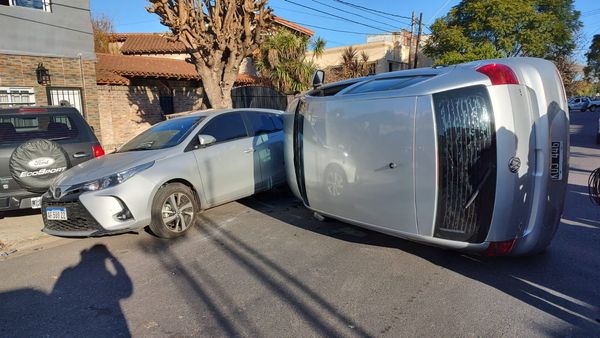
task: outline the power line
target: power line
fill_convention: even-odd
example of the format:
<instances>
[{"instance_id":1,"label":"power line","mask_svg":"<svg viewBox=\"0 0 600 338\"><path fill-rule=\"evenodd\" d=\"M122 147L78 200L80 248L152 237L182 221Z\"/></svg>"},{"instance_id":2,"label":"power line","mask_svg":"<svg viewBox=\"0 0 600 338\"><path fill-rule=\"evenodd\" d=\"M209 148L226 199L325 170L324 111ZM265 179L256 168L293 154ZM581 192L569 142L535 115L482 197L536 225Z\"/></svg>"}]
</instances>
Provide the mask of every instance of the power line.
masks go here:
<instances>
[{"instance_id":1,"label":"power line","mask_svg":"<svg viewBox=\"0 0 600 338\"><path fill-rule=\"evenodd\" d=\"M333 18L328 16L322 15L317 14L306 11L296 10L284 7L280 7L278 4L277 8L272 7L274 11L274 12L281 11L285 11L295 13L300 13L310 15L316 17L324 18L332 20L342 21L346 21L345 20L337 18Z\"/></svg>"},{"instance_id":2,"label":"power line","mask_svg":"<svg viewBox=\"0 0 600 338\"><path fill-rule=\"evenodd\" d=\"M325 27L294 21L294 23L299 24L297 25L305 26L313 28L321 29L329 31L345 33L351 34L364 35L389 35L389 33L377 33L359 32L353 31L341 30Z\"/></svg>"},{"instance_id":3,"label":"power line","mask_svg":"<svg viewBox=\"0 0 600 338\"><path fill-rule=\"evenodd\" d=\"M341 9L337 7L329 5L317 0L312 0L312 1L320 4L327 7L346 13L359 17L378 23L389 26L390 27L397 28L397 27L385 22L379 21L365 16Z\"/></svg>"},{"instance_id":4,"label":"power line","mask_svg":"<svg viewBox=\"0 0 600 338\"><path fill-rule=\"evenodd\" d=\"M330 13L308 6L289 0L283 0L285 1L296 5L305 8L318 12L334 17L336 17L344 20L350 22L357 24L374 29L381 31L392 33L392 31L391 31L377 27L366 24L334 14Z\"/></svg>"},{"instance_id":5,"label":"power line","mask_svg":"<svg viewBox=\"0 0 600 338\"><path fill-rule=\"evenodd\" d=\"M428 21L429 23L433 23L432 22L442 9L446 7L451 0L445 0L442 4L435 12Z\"/></svg>"},{"instance_id":6,"label":"power line","mask_svg":"<svg viewBox=\"0 0 600 338\"><path fill-rule=\"evenodd\" d=\"M413 18L409 17L400 15L393 14L386 12L373 9L355 4L346 1L340 0L333 0L335 1L351 7L357 8L371 12L373 12L389 16L412 20L411 19Z\"/></svg>"}]
</instances>

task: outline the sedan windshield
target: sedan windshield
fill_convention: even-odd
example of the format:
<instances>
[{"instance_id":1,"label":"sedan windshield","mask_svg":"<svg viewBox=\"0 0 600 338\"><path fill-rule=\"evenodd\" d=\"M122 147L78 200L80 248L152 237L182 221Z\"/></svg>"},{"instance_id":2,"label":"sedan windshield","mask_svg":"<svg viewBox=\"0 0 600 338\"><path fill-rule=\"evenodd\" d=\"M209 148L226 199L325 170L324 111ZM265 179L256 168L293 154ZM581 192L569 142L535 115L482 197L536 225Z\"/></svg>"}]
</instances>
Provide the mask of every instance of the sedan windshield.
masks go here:
<instances>
[{"instance_id":1,"label":"sedan windshield","mask_svg":"<svg viewBox=\"0 0 600 338\"><path fill-rule=\"evenodd\" d=\"M194 128L196 126L206 117L204 116L194 116L190 117L178 118L160 123L145 131L131 140L120 148L117 152L121 152L162 149L172 147L181 143Z\"/></svg>"}]
</instances>

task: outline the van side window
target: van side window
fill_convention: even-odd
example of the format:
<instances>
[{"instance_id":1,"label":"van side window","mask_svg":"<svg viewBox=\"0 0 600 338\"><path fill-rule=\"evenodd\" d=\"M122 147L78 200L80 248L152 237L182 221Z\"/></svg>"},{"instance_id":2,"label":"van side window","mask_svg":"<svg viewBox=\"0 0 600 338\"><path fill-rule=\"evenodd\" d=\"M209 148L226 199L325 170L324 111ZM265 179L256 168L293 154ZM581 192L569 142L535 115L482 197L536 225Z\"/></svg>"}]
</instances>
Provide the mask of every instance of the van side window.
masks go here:
<instances>
[{"instance_id":1,"label":"van side window","mask_svg":"<svg viewBox=\"0 0 600 338\"><path fill-rule=\"evenodd\" d=\"M222 142L239 138L248 137L244 122L240 113L234 112L217 116L211 119L202 130L201 134L211 135L215 138L217 142Z\"/></svg>"}]
</instances>

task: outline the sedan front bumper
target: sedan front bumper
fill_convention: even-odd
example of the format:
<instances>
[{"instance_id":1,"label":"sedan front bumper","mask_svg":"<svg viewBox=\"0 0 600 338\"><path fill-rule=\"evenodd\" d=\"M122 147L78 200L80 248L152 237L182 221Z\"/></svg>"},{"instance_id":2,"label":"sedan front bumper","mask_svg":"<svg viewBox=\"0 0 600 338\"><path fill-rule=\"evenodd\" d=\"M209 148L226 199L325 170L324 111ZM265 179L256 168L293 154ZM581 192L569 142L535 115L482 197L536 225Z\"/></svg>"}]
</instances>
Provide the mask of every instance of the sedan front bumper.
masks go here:
<instances>
[{"instance_id":1,"label":"sedan front bumper","mask_svg":"<svg viewBox=\"0 0 600 338\"><path fill-rule=\"evenodd\" d=\"M149 224L150 220L150 204L154 186L141 177L134 177L129 180L114 187L96 191L72 191L62 196L55 197L48 193L44 195L42 202L42 214L44 221L44 232L53 235L65 237L86 237L120 233L136 230ZM67 220L48 220L47 208L65 208ZM62 191L68 191L66 187L60 187Z\"/></svg>"}]
</instances>

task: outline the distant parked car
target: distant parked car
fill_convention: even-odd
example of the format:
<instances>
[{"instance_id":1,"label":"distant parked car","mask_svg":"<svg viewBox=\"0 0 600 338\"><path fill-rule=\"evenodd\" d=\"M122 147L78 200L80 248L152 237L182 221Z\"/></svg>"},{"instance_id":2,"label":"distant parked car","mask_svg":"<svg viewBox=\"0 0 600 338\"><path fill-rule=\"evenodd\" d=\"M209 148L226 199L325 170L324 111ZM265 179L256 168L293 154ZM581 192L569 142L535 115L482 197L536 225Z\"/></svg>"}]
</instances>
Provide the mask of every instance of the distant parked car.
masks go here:
<instances>
[{"instance_id":1,"label":"distant parked car","mask_svg":"<svg viewBox=\"0 0 600 338\"><path fill-rule=\"evenodd\" d=\"M263 191L285 182L285 175L283 155L283 122L279 111L259 109L228 109L196 113L168 120L155 125L131 140L114 153L85 163L72 168L59 178L44 197L42 203L42 213L45 225L44 231L52 235L67 236L93 236L130 231L149 225L153 233L160 237L170 238L182 235L194 224L200 211Z\"/></svg>"},{"instance_id":2,"label":"distant parked car","mask_svg":"<svg viewBox=\"0 0 600 338\"><path fill-rule=\"evenodd\" d=\"M41 195L45 193L53 180L68 169L90 159L104 155L104 151L93 132L82 116L75 108L61 107L26 107L22 108L8 108L0 109L0 211L31 208L41 208Z\"/></svg>"},{"instance_id":3,"label":"distant parked car","mask_svg":"<svg viewBox=\"0 0 600 338\"><path fill-rule=\"evenodd\" d=\"M426 68L394 72L322 85L322 73L314 77L315 89L296 99L289 106L285 121L285 153L288 182L292 190L317 217L325 216L392 235L436 246L491 255L523 255L543 251L550 243L559 225L567 188L569 149L569 118L565 93L561 78L553 62L534 58L508 58L481 61L441 68Z\"/></svg>"},{"instance_id":4,"label":"distant parked car","mask_svg":"<svg viewBox=\"0 0 600 338\"><path fill-rule=\"evenodd\" d=\"M578 110L583 112L588 111L595 112L598 107L600 107L600 99L596 98L584 97L576 97L569 101L568 104L570 110Z\"/></svg>"}]
</instances>

